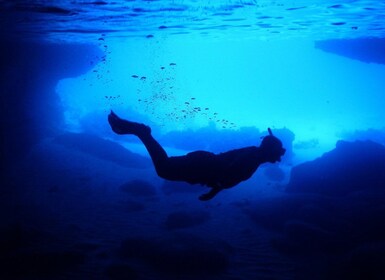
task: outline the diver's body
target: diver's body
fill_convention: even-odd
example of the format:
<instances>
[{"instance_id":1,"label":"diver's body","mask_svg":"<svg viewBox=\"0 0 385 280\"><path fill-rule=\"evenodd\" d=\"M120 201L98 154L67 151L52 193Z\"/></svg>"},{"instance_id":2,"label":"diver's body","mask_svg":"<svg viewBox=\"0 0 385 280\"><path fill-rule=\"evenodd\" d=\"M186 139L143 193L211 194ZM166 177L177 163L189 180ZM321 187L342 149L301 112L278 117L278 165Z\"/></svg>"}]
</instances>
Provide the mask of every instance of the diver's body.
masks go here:
<instances>
[{"instance_id":1,"label":"diver's body","mask_svg":"<svg viewBox=\"0 0 385 280\"><path fill-rule=\"evenodd\" d=\"M250 178L260 165L267 162L273 163L280 160L280 158L285 152L279 139L271 135L264 138L260 147L253 146L232 150L224 153L216 154L205 151L195 151L183 156L179 156L169 157L163 147L151 136L151 129L143 124L132 122L119 118L112 110L108 117L109 122L113 131L118 134L132 134L137 136L144 144L152 160L157 173L161 177L167 180L178 181L184 181L193 184L198 184L205 185L211 188L209 192L200 196L199 200L208 200L212 198L223 189L230 188Z\"/></svg>"}]
</instances>

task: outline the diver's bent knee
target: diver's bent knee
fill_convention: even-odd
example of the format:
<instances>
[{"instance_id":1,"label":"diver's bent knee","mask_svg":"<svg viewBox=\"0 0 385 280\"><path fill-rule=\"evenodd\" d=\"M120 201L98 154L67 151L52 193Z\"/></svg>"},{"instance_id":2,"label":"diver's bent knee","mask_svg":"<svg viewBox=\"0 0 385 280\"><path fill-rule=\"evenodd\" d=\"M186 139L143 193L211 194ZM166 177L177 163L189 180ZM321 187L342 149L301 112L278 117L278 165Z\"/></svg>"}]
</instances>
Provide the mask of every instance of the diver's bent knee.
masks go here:
<instances>
[{"instance_id":1,"label":"diver's bent knee","mask_svg":"<svg viewBox=\"0 0 385 280\"><path fill-rule=\"evenodd\" d=\"M162 178L165 179L169 179L170 177L170 173L169 168L168 168L165 166L159 166L155 168L156 170L157 175Z\"/></svg>"}]
</instances>

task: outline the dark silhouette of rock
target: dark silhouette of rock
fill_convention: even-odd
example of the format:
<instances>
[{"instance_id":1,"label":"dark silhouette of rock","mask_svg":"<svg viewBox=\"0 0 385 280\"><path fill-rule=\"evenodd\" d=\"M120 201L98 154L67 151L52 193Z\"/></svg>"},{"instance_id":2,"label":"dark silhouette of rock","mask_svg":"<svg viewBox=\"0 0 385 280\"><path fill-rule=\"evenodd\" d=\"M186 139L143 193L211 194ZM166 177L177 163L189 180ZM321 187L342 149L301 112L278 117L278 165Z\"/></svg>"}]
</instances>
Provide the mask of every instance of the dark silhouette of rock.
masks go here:
<instances>
[{"instance_id":1,"label":"dark silhouette of rock","mask_svg":"<svg viewBox=\"0 0 385 280\"><path fill-rule=\"evenodd\" d=\"M174 229L187 228L195 226L200 225L206 222L210 219L210 213L206 211L178 211L172 213L168 215L165 225L167 229Z\"/></svg>"},{"instance_id":2,"label":"dark silhouette of rock","mask_svg":"<svg viewBox=\"0 0 385 280\"><path fill-rule=\"evenodd\" d=\"M3 39L0 49L0 87L2 91L2 108L0 112L0 118L5 121L0 122L0 129L6 137L0 137L1 161L4 161L3 167L8 166L10 162L19 159L27 153L32 145L38 142L41 138L54 135L62 125L64 120L63 112L59 98L55 91L58 81L65 78L75 77L85 73L98 63L103 54L95 45L55 43L50 43L46 40L20 41Z\"/></svg>"},{"instance_id":3,"label":"dark silhouette of rock","mask_svg":"<svg viewBox=\"0 0 385 280\"><path fill-rule=\"evenodd\" d=\"M68 148L71 148L91 155L101 159L111 161L115 163L126 167L133 168L145 168L151 166L151 161L147 158L135 153L131 152L120 145L112 141L104 139L94 135L83 133L68 133L70 132L59 135L55 138L54 142L62 145Z\"/></svg>"},{"instance_id":4,"label":"dark silhouette of rock","mask_svg":"<svg viewBox=\"0 0 385 280\"><path fill-rule=\"evenodd\" d=\"M319 41L315 42L315 47L324 51L329 52L346 57L368 63L374 63L385 64L385 55L384 51L385 45L385 39L372 37L373 38L366 38L344 39L338 39Z\"/></svg>"},{"instance_id":5,"label":"dark silhouette of rock","mask_svg":"<svg viewBox=\"0 0 385 280\"><path fill-rule=\"evenodd\" d=\"M361 141L365 141L369 140L380 144L385 145L385 127L381 129L372 129L372 128L365 130L358 130L342 133L341 137L350 141L355 141L359 140Z\"/></svg>"},{"instance_id":6,"label":"dark silhouette of rock","mask_svg":"<svg viewBox=\"0 0 385 280\"><path fill-rule=\"evenodd\" d=\"M323 270L320 279L329 279L333 280L346 279L356 280L367 279L374 279L372 280L382 279L385 274L385 245L383 241L382 242L370 243L360 246L345 255L342 261L329 262L328 266Z\"/></svg>"},{"instance_id":7,"label":"dark silhouette of rock","mask_svg":"<svg viewBox=\"0 0 385 280\"><path fill-rule=\"evenodd\" d=\"M337 235L333 231L329 231L324 229L315 224L305 222L298 220L290 220L285 223L284 233L283 237L274 239L273 246L277 249L288 254L295 255L299 255L303 254L307 255L312 254L317 254L320 252L337 252L347 248L344 241Z\"/></svg>"},{"instance_id":8,"label":"dark silhouette of rock","mask_svg":"<svg viewBox=\"0 0 385 280\"><path fill-rule=\"evenodd\" d=\"M342 208L338 206L338 201L331 198L308 194L299 194L297 195L285 195L261 200L256 203L248 205L244 210L254 222L265 227L265 228L276 231L284 231L286 222L292 220L300 220L309 223L313 223L326 228L332 227L336 229L340 223L332 214L339 211Z\"/></svg>"},{"instance_id":9,"label":"dark silhouette of rock","mask_svg":"<svg viewBox=\"0 0 385 280\"><path fill-rule=\"evenodd\" d=\"M333 253L345 253L363 244L370 242L380 242L385 234L385 227L383 223L385 219L385 209L383 205L385 194L372 194L338 197L323 196L311 194L293 194L259 201L254 205L244 209L254 222L271 230L281 233L281 237L274 238L273 243L275 248L288 254L296 255L301 254Z\"/></svg>"},{"instance_id":10,"label":"dark silhouette of rock","mask_svg":"<svg viewBox=\"0 0 385 280\"><path fill-rule=\"evenodd\" d=\"M335 149L325 154L321 157L313 161L304 163L293 168L291 174L290 181L286 189L290 193L310 193L334 196L340 196L359 191L367 192L374 191L385 192L385 147L380 144L370 141L360 141L352 142L338 141Z\"/></svg>"}]
</instances>

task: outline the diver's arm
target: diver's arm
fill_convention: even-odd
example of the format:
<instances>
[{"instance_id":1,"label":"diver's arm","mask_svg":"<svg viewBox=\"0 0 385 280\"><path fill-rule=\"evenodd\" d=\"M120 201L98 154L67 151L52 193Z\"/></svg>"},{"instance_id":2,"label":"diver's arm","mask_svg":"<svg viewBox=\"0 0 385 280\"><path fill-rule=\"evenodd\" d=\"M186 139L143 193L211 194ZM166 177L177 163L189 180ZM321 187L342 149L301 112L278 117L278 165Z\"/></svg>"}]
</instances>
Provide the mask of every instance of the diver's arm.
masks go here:
<instances>
[{"instance_id":1,"label":"diver's arm","mask_svg":"<svg viewBox=\"0 0 385 280\"><path fill-rule=\"evenodd\" d=\"M207 201L215 197L222 189L223 188L212 188L208 193L202 194L203 195L199 196L199 200L203 201Z\"/></svg>"},{"instance_id":2,"label":"diver's arm","mask_svg":"<svg viewBox=\"0 0 385 280\"><path fill-rule=\"evenodd\" d=\"M200 197L199 195L199 200L203 201L207 201L215 197L223 188L220 183L216 183L216 184L212 186L208 186L212 189L207 193L203 194Z\"/></svg>"}]
</instances>

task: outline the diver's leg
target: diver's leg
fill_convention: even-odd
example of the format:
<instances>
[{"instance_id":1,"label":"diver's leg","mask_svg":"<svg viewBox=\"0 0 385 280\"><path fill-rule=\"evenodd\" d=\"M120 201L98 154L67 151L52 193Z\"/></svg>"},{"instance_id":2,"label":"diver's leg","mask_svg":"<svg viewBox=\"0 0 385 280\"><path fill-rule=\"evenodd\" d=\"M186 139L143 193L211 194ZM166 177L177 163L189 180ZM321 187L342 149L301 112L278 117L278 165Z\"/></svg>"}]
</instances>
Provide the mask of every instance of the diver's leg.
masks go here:
<instances>
[{"instance_id":1,"label":"diver's leg","mask_svg":"<svg viewBox=\"0 0 385 280\"><path fill-rule=\"evenodd\" d=\"M125 120L120 118L112 111L111 112L108 117L109 124L114 132L118 134L131 134L136 136L142 141L146 148L153 162L158 175L163 174L165 173L167 164L168 156L166 152L163 148L152 136L150 127L143 124L138 123Z\"/></svg>"},{"instance_id":2,"label":"diver's leg","mask_svg":"<svg viewBox=\"0 0 385 280\"><path fill-rule=\"evenodd\" d=\"M222 189L222 188L217 187L219 188L212 188L208 193L204 194L203 193L200 197L199 195L199 200L203 201L207 201L215 197Z\"/></svg>"},{"instance_id":3,"label":"diver's leg","mask_svg":"<svg viewBox=\"0 0 385 280\"><path fill-rule=\"evenodd\" d=\"M143 124L138 123L129 121L122 119L119 117L111 110L110 114L108 116L108 121L111 127L114 132L121 135L126 134L135 134L133 135L147 134L151 133L151 128Z\"/></svg>"},{"instance_id":4,"label":"diver's leg","mask_svg":"<svg viewBox=\"0 0 385 280\"><path fill-rule=\"evenodd\" d=\"M151 134L150 132L149 134L145 135L140 135L138 136L139 138L145 146L154 164L156 170L158 174L165 169L167 161L169 158L166 152L160 144L155 140Z\"/></svg>"}]
</instances>

